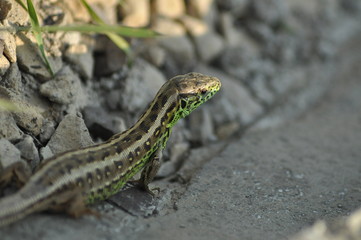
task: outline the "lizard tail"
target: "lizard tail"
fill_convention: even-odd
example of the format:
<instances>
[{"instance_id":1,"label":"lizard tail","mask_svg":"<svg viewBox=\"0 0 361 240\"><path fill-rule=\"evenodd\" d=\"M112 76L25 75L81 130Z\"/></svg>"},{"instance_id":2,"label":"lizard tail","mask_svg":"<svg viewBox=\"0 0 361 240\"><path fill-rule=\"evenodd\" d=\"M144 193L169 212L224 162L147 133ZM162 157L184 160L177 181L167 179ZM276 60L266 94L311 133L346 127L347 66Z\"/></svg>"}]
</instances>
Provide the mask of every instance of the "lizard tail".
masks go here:
<instances>
[{"instance_id":1,"label":"lizard tail","mask_svg":"<svg viewBox=\"0 0 361 240\"><path fill-rule=\"evenodd\" d=\"M0 200L0 227L10 224L21 219L34 212L44 210L44 204L39 204L39 202L32 198L27 200L21 195L25 192L21 190L19 192L4 198Z\"/></svg>"}]
</instances>

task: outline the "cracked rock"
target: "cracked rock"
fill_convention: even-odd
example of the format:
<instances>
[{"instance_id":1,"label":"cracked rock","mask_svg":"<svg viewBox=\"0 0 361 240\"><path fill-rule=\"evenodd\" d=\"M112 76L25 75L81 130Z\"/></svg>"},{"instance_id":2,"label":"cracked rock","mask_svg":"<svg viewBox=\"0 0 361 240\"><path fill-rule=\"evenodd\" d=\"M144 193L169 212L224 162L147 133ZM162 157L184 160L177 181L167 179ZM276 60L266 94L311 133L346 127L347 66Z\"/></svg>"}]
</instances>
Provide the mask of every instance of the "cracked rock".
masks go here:
<instances>
[{"instance_id":1,"label":"cracked rock","mask_svg":"<svg viewBox=\"0 0 361 240\"><path fill-rule=\"evenodd\" d=\"M61 104L69 104L75 102L80 96L84 95L81 85L81 81L77 75L67 66L52 80L48 81L44 83L40 86L40 92L43 96L48 97L50 101Z\"/></svg>"},{"instance_id":2,"label":"cracked rock","mask_svg":"<svg viewBox=\"0 0 361 240\"><path fill-rule=\"evenodd\" d=\"M14 119L11 114L11 113L3 111L1 112L0 113L0 138L4 138L11 141L21 138L22 134L22 132L18 127Z\"/></svg>"},{"instance_id":3,"label":"cracked rock","mask_svg":"<svg viewBox=\"0 0 361 240\"><path fill-rule=\"evenodd\" d=\"M47 145L50 149L52 153L57 154L61 152L68 151L66 150L76 149L89 146L95 144L92 140L84 122L82 118L76 116L68 113L60 123L55 132L52 136Z\"/></svg>"},{"instance_id":4,"label":"cracked rock","mask_svg":"<svg viewBox=\"0 0 361 240\"><path fill-rule=\"evenodd\" d=\"M18 182L24 184L31 174L31 170L25 161L21 160L21 154L19 150L6 139L0 139L0 186L4 186L11 182L14 176L15 176Z\"/></svg>"},{"instance_id":5,"label":"cracked rock","mask_svg":"<svg viewBox=\"0 0 361 240\"><path fill-rule=\"evenodd\" d=\"M33 138L28 135L26 135L21 141L15 144L15 146L19 149L21 153L21 157L30 163L31 168L34 169L39 165L40 160L38 151L34 143Z\"/></svg>"}]
</instances>

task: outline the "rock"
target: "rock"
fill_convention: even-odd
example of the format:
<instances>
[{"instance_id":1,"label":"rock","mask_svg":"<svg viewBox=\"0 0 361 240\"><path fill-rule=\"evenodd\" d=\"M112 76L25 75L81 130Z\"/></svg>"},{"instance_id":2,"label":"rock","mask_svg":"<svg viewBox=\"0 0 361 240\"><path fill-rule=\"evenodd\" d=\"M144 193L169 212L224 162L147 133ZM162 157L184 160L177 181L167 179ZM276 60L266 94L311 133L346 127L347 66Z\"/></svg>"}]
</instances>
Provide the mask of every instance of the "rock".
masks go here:
<instances>
[{"instance_id":1,"label":"rock","mask_svg":"<svg viewBox=\"0 0 361 240\"><path fill-rule=\"evenodd\" d=\"M115 110L119 108L119 105L121 97L122 94L120 89L113 89L108 92L108 93L105 97L105 99L106 103L110 110Z\"/></svg>"},{"instance_id":2,"label":"rock","mask_svg":"<svg viewBox=\"0 0 361 240\"><path fill-rule=\"evenodd\" d=\"M33 138L28 135L24 135L26 136L19 142L14 145L19 149L21 153L21 157L28 162L30 162L31 169L35 170L34 169L39 165L40 160L38 151L34 143Z\"/></svg>"},{"instance_id":3,"label":"rock","mask_svg":"<svg viewBox=\"0 0 361 240\"><path fill-rule=\"evenodd\" d=\"M307 76L306 72L300 67L296 68L295 67L291 69L285 69L281 71L273 78L271 82L270 82L272 87L278 95L285 94L290 91L300 88L305 87L305 82L308 77ZM301 82L303 86L299 86Z\"/></svg>"},{"instance_id":4,"label":"rock","mask_svg":"<svg viewBox=\"0 0 361 240\"><path fill-rule=\"evenodd\" d=\"M151 65L145 61L141 59L136 59L132 68L130 71L128 76L125 81L125 85L124 92L121 97L121 105L124 110L135 113L146 108L146 107L153 99L160 88L166 80L162 73Z\"/></svg>"},{"instance_id":5,"label":"rock","mask_svg":"<svg viewBox=\"0 0 361 240\"><path fill-rule=\"evenodd\" d=\"M359 210L354 211L351 215L336 219L337 220L332 219L332 221L319 220L310 227L304 229L293 237L289 238L291 240L310 240L314 239L321 240L338 240L361 239L361 233L360 231L361 227L361 209L357 209Z\"/></svg>"},{"instance_id":6,"label":"rock","mask_svg":"<svg viewBox=\"0 0 361 240\"><path fill-rule=\"evenodd\" d=\"M8 139L6 140L13 141L19 139L20 139L23 133L22 132L18 127L14 119L11 114L11 113L3 111L1 111L0 114L0 139L3 138Z\"/></svg>"},{"instance_id":7,"label":"rock","mask_svg":"<svg viewBox=\"0 0 361 240\"><path fill-rule=\"evenodd\" d=\"M184 36L186 33L186 31L182 24L173 20L165 18L156 18L152 28L155 31L166 36L179 36L177 37Z\"/></svg>"},{"instance_id":8,"label":"rock","mask_svg":"<svg viewBox=\"0 0 361 240\"><path fill-rule=\"evenodd\" d=\"M170 18L178 18L184 15L185 13L185 5L183 0L155 0L154 3L155 10L158 15Z\"/></svg>"},{"instance_id":9,"label":"rock","mask_svg":"<svg viewBox=\"0 0 361 240\"><path fill-rule=\"evenodd\" d=\"M291 1L288 1L287 3L290 9L293 11L301 12L301 11L310 15L313 16L317 15L317 13L319 9L319 1L309 0L295 0Z\"/></svg>"},{"instance_id":10,"label":"rock","mask_svg":"<svg viewBox=\"0 0 361 240\"><path fill-rule=\"evenodd\" d=\"M82 76L86 79L90 79L92 76L94 64L94 61L92 52L87 45L83 44L75 44L77 45L72 45L68 48L67 49L65 53L65 56L69 62L73 64L73 66L77 71Z\"/></svg>"},{"instance_id":11,"label":"rock","mask_svg":"<svg viewBox=\"0 0 361 240\"><path fill-rule=\"evenodd\" d=\"M252 55L252 53L248 51L249 50L242 47L231 47L233 48L228 48L224 51L220 57L219 62L220 65L222 69L223 70L234 77L238 79L240 79L244 81L248 78L250 70L250 66L252 62L257 61L257 56Z\"/></svg>"},{"instance_id":12,"label":"rock","mask_svg":"<svg viewBox=\"0 0 361 240\"><path fill-rule=\"evenodd\" d=\"M50 101L61 104L69 104L75 102L77 99L84 98L84 92L81 85L81 81L77 75L72 71L70 67L66 66L64 69L55 76L53 80L48 81L44 83L40 86L40 92L43 96L48 97Z\"/></svg>"},{"instance_id":13,"label":"rock","mask_svg":"<svg viewBox=\"0 0 361 240\"><path fill-rule=\"evenodd\" d=\"M0 40L2 40L4 44L4 48L3 53L8 60L9 61L14 64L17 60L16 52L16 48L17 48L15 39L14 35L7 31L0 31ZM0 24L0 27L8 27L8 24L3 24L5 25Z\"/></svg>"},{"instance_id":14,"label":"rock","mask_svg":"<svg viewBox=\"0 0 361 240\"><path fill-rule=\"evenodd\" d=\"M82 40L82 36L80 32L65 32L61 38L61 40L63 43L72 46L70 45L75 45L80 44L81 40Z\"/></svg>"},{"instance_id":15,"label":"rock","mask_svg":"<svg viewBox=\"0 0 361 240\"><path fill-rule=\"evenodd\" d=\"M155 66L158 67L162 66L165 62L167 58L166 59L167 54L165 49L156 44L154 44L148 43L146 47L142 52L142 57L149 62Z\"/></svg>"},{"instance_id":16,"label":"rock","mask_svg":"<svg viewBox=\"0 0 361 240\"><path fill-rule=\"evenodd\" d=\"M68 151L66 150L76 149L89 146L94 144L86 127L84 121L80 118L74 115L68 114L64 118L60 123L49 141L47 145L50 149L52 153L57 154L61 152Z\"/></svg>"},{"instance_id":17,"label":"rock","mask_svg":"<svg viewBox=\"0 0 361 240\"><path fill-rule=\"evenodd\" d=\"M287 6L287 2L282 0L264 0L262 1L251 1L250 8L250 15L251 13L253 18L254 17L263 22L266 24L274 26L274 25L278 24L284 20L288 14L289 10Z\"/></svg>"},{"instance_id":18,"label":"rock","mask_svg":"<svg viewBox=\"0 0 361 240\"><path fill-rule=\"evenodd\" d=\"M341 0L340 4L342 8L349 12L354 13L360 12L361 10L361 5L360 1L350 0Z\"/></svg>"},{"instance_id":19,"label":"rock","mask_svg":"<svg viewBox=\"0 0 361 240\"><path fill-rule=\"evenodd\" d=\"M12 116L13 116L18 126L23 128L31 133L35 136L39 134L43 124L44 119L42 115L44 110L29 103L29 101L21 99L21 96L15 94L4 87L0 87L0 97L8 100L12 102L16 107L17 111L12 112Z\"/></svg>"},{"instance_id":20,"label":"rock","mask_svg":"<svg viewBox=\"0 0 361 240\"><path fill-rule=\"evenodd\" d=\"M125 26L134 27L143 27L148 25L150 21L150 4L149 0L139 0L135 1L131 0L125 0L121 6L122 8L122 12L125 17L123 18L122 22Z\"/></svg>"},{"instance_id":21,"label":"rock","mask_svg":"<svg viewBox=\"0 0 361 240\"><path fill-rule=\"evenodd\" d=\"M220 9L222 10L229 11L236 17L241 17L248 9L249 2L252 2L249 0L217 0L217 4Z\"/></svg>"},{"instance_id":22,"label":"rock","mask_svg":"<svg viewBox=\"0 0 361 240\"><path fill-rule=\"evenodd\" d=\"M188 11L192 13L192 16L203 18L211 11L212 3L213 5L213 0L193 0L188 2L188 7L190 10Z\"/></svg>"},{"instance_id":23,"label":"rock","mask_svg":"<svg viewBox=\"0 0 361 240\"><path fill-rule=\"evenodd\" d=\"M234 25L234 21L233 17L230 13L226 12L224 13L220 13L219 16L220 22L220 26L222 34L225 39L225 44L229 47L240 47L246 49L252 55L259 55L260 50L260 46L241 28L236 29Z\"/></svg>"},{"instance_id":24,"label":"rock","mask_svg":"<svg viewBox=\"0 0 361 240\"><path fill-rule=\"evenodd\" d=\"M214 133L214 128L211 115L211 111L212 111L211 107L205 108L205 105L204 107L194 112L189 116L190 136L190 140L195 143L198 144L204 145L209 142L217 139Z\"/></svg>"},{"instance_id":25,"label":"rock","mask_svg":"<svg viewBox=\"0 0 361 240\"><path fill-rule=\"evenodd\" d=\"M126 130L125 122L121 117L113 116L106 112L103 107L97 107L89 106L84 108L83 112L84 118L85 123L93 137L100 138L104 140L108 139L113 135L122 131Z\"/></svg>"},{"instance_id":26,"label":"rock","mask_svg":"<svg viewBox=\"0 0 361 240\"><path fill-rule=\"evenodd\" d=\"M10 1L8 0L4 0L0 2L0 21L2 21L6 19L12 7L12 5Z\"/></svg>"},{"instance_id":27,"label":"rock","mask_svg":"<svg viewBox=\"0 0 361 240\"><path fill-rule=\"evenodd\" d=\"M179 70L187 69L189 65L190 66L194 65L196 58L195 50L193 45L191 41L188 37L184 36L177 37L162 37L157 40L159 46L165 49L166 55L166 60L163 64L167 66L171 64L175 64L175 72L170 71L169 77L179 73Z\"/></svg>"},{"instance_id":28,"label":"rock","mask_svg":"<svg viewBox=\"0 0 361 240\"><path fill-rule=\"evenodd\" d=\"M0 139L0 186L4 186L11 182L14 177L22 184L25 183L30 176L31 175L31 171L29 167L25 161L21 160L20 155L21 157L20 151L6 139Z\"/></svg>"},{"instance_id":29,"label":"rock","mask_svg":"<svg viewBox=\"0 0 361 240\"><path fill-rule=\"evenodd\" d=\"M48 141L55 131L55 125L53 121L46 119L44 122L43 126L41 130L39 138L42 143L46 143Z\"/></svg>"},{"instance_id":30,"label":"rock","mask_svg":"<svg viewBox=\"0 0 361 240\"><path fill-rule=\"evenodd\" d=\"M293 63L299 58L298 53L298 48L299 46L304 44L303 48L304 47L308 44L301 41L293 36L282 34L277 34L279 35L274 35L274 37L265 43L264 51L264 55L265 55L269 58L278 63L287 64L291 64Z\"/></svg>"},{"instance_id":31,"label":"rock","mask_svg":"<svg viewBox=\"0 0 361 240\"><path fill-rule=\"evenodd\" d=\"M27 11L23 8L22 8L20 4L15 3L14 5L15 1L12 1L12 5L10 11L7 16L7 18L6 20L11 23L17 24L21 26L23 26L29 23L29 15Z\"/></svg>"},{"instance_id":32,"label":"rock","mask_svg":"<svg viewBox=\"0 0 361 240\"><path fill-rule=\"evenodd\" d=\"M22 81L22 77L17 65L17 63L12 63L14 64L11 64L8 70L5 74L0 82L0 85L12 91L12 92L19 93L23 92L24 89Z\"/></svg>"},{"instance_id":33,"label":"rock","mask_svg":"<svg viewBox=\"0 0 361 240\"><path fill-rule=\"evenodd\" d=\"M0 76L2 76L6 73L10 66L10 62L8 60L4 55L0 55Z\"/></svg>"},{"instance_id":34,"label":"rock","mask_svg":"<svg viewBox=\"0 0 361 240\"><path fill-rule=\"evenodd\" d=\"M206 62L213 60L216 56L220 54L224 48L224 44L222 38L216 33L212 31L201 21L195 18L184 16L181 20L190 34L193 39L194 44L199 57L201 61Z\"/></svg>"},{"instance_id":35,"label":"rock","mask_svg":"<svg viewBox=\"0 0 361 240\"><path fill-rule=\"evenodd\" d=\"M19 67L26 72L36 76L38 80L44 81L48 80L53 77L45 65L38 48L35 42L34 36L30 33L26 34L26 35L22 33L18 33L16 38L17 52L16 50L18 61ZM48 57L49 62L52 67L54 73L58 72L62 66L62 62L61 57Z\"/></svg>"},{"instance_id":36,"label":"rock","mask_svg":"<svg viewBox=\"0 0 361 240\"><path fill-rule=\"evenodd\" d=\"M254 94L259 100L266 105L272 105L272 104L274 101L275 97L274 95L268 86L268 82L269 82L265 77L264 75L260 74L255 74L248 82L248 86L252 89Z\"/></svg>"},{"instance_id":37,"label":"rock","mask_svg":"<svg viewBox=\"0 0 361 240\"><path fill-rule=\"evenodd\" d=\"M94 75L99 76L109 75L119 71L125 67L127 59L126 55L119 47L114 44L111 40L104 36L99 36L99 41L98 39L97 44L95 47L94 54L95 56Z\"/></svg>"},{"instance_id":38,"label":"rock","mask_svg":"<svg viewBox=\"0 0 361 240\"><path fill-rule=\"evenodd\" d=\"M266 43L269 41L274 39L275 37L275 35L270 27L266 24L261 22L254 21L250 21L248 22L247 23L247 28L254 39L255 39L262 43Z\"/></svg>"},{"instance_id":39,"label":"rock","mask_svg":"<svg viewBox=\"0 0 361 240\"><path fill-rule=\"evenodd\" d=\"M211 99L212 108L212 112L216 112L218 114L211 114L213 120L217 126L223 125L224 123L237 122L245 125L249 124L253 121L259 116L263 113L263 109L261 105L254 100L248 91L240 82L224 73L212 68L202 65L196 66L196 71L209 75L214 76L219 78L222 84L221 91L215 97Z\"/></svg>"},{"instance_id":40,"label":"rock","mask_svg":"<svg viewBox=\"0 0 361 240\"><path fill-rule=\"evenodd\" d=\"M91 6L93 9L97 14L105 23L113 25L117 24L117 13L116 8L117 10L117 4L120 2L117 0L109 0L105 2L102 0L87 0L87 1Z\"/></svg>"},{"instance_id":41,"label":"rock","mask_svg":"<svg viewBox=\"0 0 361 240\"><path fill-rule=\"evenodd\" d=\"M41 148L39 152L39 154L42 160L45 160L53 156L54 154L50 148L49 146L44 146L46 147Z\"/></svg>"}]
</instances>

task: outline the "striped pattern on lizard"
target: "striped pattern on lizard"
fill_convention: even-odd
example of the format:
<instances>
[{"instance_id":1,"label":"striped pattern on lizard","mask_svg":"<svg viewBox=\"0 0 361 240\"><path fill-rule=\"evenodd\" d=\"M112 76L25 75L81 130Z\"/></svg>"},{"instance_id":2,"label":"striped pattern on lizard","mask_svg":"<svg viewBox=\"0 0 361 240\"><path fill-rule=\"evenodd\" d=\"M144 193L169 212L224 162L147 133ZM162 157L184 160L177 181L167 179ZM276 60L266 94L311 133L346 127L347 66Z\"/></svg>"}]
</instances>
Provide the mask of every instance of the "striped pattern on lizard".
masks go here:
<instances>
[{"instance_id":1,"label":"striped pattern on lizard","mask_svg":"<svg viewBox=\"0 0 361 240\"><path fill-rule=\"evenodd\" d=\"M190 73L177 76L169 80L164 84L139 120L129 129L112 137L104 143L80 149L68 151L54 156L46 161L17 193L0 200L0 226L12 223L34 212L49 210L63 211L74 216L80 216L88 211L87 205L106 199L115 194L137 173L144 168L139 181L144 188L149 191L148 184L154 177L159 167L159 160L158 156L165 146L174 125L181 118L185 117L220 90L221 82L216 78L197 73Z\"/></svg>"}]
</instances>

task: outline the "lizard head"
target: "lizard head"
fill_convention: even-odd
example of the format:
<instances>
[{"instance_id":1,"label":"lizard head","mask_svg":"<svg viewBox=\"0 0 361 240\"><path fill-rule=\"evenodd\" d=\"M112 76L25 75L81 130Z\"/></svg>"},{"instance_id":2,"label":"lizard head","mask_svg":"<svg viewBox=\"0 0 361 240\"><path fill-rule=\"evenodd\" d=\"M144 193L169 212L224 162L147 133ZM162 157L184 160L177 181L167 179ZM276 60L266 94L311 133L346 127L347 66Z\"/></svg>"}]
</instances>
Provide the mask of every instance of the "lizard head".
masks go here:
<instances>
[{"instance_id":1,"label":"lizard head","mask_svg":"<svg viewBox=\"0 0 361 240\"><path fill-rule=\"evenodd\" d=\"M170 80L174 83L178 92L179 114L181 119L182 118L188 115L200 105L208 100L216 93L220 90L221 84L218 78L204 75L199 73L192 72L184 75L180 75L175 77Z\"/></svg>"}]
</instances>

